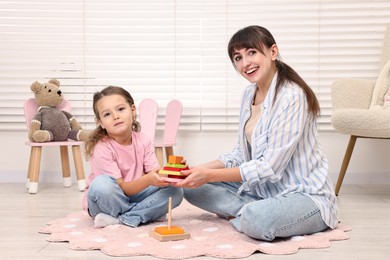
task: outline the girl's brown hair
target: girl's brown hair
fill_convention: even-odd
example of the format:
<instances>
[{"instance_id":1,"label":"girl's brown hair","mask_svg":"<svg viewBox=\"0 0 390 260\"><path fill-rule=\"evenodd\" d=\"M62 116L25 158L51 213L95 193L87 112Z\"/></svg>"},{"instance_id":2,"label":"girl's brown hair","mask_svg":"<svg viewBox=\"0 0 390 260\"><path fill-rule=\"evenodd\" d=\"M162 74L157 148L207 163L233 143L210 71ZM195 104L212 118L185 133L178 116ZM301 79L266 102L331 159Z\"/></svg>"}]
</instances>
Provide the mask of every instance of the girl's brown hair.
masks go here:
<instances>
[{"instance_id":1,"label":"girl's brown hair","mask_svg":"<svg viewBox=\"0 0 390 260\"><path fill-rule=\"evenodd\" d=\"M99 100L105 96L116 95L120 95L125 98L125 99L131 108L134 104L134 100L128 91L127 91L121 87L115 86L109 86L100 91L95 93L93 97L93 109L96 119L96 120L100 120L99 112L97 109L97 104ZM103 129L99 124L95 129L89 136L85 143L85 150L86 158L89 159L92 153L94 148L98 141L104 138L109 138L108 134L105 129ZM133 131L138 132L142 129L138 121L133 120L132 129Z\"/></svg>"},{"instance_id":2,"label":"girl's brown hair","mask_svg":"<svg viewBox=\"0 0 390 260\"><path fill-rule=\"evenodd\" d=\"M233 54L236 50L253 48L259 51L264 54L263 48L271 48L276 42L274 38L270 32L266 28L259 26L253 25L244 28L235 33L230 40L228 46L228 52L230 59L234 66ZM305 93L308 104L308 110L314 117L318 116L320 112L320 108L318 100L311 88L307 84L298 74L298 73L289 66L283 62L279 58L275 61L278 73L278 77L276 85L275 95L273 99L275 101L276 97L279 92L282 85L287 81L291 81L295 83L301 87Z\"/></svg>"}]
</instances>

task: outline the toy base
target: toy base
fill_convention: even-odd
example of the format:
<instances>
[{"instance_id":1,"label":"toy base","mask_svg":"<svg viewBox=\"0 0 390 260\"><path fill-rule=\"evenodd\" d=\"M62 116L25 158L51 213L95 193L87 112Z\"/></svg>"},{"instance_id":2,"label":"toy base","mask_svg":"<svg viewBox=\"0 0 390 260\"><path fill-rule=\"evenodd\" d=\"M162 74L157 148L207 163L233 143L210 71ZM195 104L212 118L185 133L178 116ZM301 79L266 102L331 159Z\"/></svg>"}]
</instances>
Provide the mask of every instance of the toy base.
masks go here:
<instances>
[{"instance_id":1,"label":"toy base","mask_svg":"<svg viewBox=\"0 0 390 260\"><path fill-rule=\"evenodd\" d=\"M153 237L162 242L170 241L174 241L179 240L188 239L190 238L190 234L188 233L180 234L176 234L164 235L160 234L153 230L154 231L150 231L149 234L150 237Z\"/></svg>"}]
</instances>

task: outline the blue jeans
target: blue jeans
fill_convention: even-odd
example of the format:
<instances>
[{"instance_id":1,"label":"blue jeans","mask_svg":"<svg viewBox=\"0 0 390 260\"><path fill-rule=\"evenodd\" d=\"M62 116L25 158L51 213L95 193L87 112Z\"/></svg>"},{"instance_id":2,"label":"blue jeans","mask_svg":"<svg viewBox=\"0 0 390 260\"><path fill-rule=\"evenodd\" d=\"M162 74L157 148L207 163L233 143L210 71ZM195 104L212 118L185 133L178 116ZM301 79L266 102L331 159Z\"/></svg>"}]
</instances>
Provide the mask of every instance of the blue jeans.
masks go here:
<instances>
[{"instance_id":1,"label":"blue jeans","mask_svg":"<svg viewBox=\"0 0 390 260\"><path fill-rule=\"evenodd\" d=\"M88 209L89 213L93 218L100 213L104 213L119 219L121 223L132 227L136 227L140 225L160 218L168 213L168 198L172 196L172 208L177 207L181 202L183 198L183 193L182 189L173 187L166 187L162 188L153 186L150 186L139 193L131 196L126 196L114 178L106 175L99 175L91 182L88 193Z\"/></svg>"},{"instance_id":2,"label":"blue jeans","mask_svg":"<svg viewBox=\"0 0 390 260\"><path fill-rule=\"evenodd\" d=\"M296 193L279 196L274 198L262 199L250 193L243 192L239 195L237 192L242 183L237 182L231 182L229 183L219 182L206 184L195 189L184 188L184 197L187 201L196 206L210 212L215 213L219 216L229 219L231 224L239 231L250 237L267 241L271 241L278 237L288 237L300 235L310 234L322 231L328 228L322 219L321 214L319 209L310 197L300 193Z\"/></svg>"}]
</instances>

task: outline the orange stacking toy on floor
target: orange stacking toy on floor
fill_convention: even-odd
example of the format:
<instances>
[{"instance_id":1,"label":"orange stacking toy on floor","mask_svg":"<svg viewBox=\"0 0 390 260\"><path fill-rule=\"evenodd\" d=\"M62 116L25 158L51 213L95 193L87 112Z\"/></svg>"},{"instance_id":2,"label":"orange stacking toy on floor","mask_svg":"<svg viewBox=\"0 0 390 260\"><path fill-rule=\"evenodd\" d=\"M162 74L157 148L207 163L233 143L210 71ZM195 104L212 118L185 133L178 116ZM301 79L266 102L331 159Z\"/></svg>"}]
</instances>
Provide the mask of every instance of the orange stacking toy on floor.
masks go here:
<instances>
[{"instance_id":1,"label":"orange stacking toy on floor","mask_svg":"<svg viewBox=\"0 0 390 260\"><path fill-rule=\"evenodd\" d=\"M181 174L182 169L183 170L187 170L188 168L186 165L181 163L183 161L183 157L182 156L178 156L170 155L168 159L168 162L165 167L164 166L162 170L159 170L159 175L165 178L167 180L165 181L173 182L177 182L181 180L186 178L186 176Z\"/></svg>"},{"instance_id":2,"label":"orange stacking toy on floor","mask_svg":"<svg viewBox=\"0 0 390 260\"><path fill-rule=\"evenodd\" d=\"M190 238L190 234L185 232L183 229L177 226L173 226L171 225L172 217L172 199L173 198L169 197L168 206L168 226L163 226L155 227L155 229L149 233L149 236L157 239L163 242L165 241L169 241L186 239Z\"/></svg>"}]
</instances>

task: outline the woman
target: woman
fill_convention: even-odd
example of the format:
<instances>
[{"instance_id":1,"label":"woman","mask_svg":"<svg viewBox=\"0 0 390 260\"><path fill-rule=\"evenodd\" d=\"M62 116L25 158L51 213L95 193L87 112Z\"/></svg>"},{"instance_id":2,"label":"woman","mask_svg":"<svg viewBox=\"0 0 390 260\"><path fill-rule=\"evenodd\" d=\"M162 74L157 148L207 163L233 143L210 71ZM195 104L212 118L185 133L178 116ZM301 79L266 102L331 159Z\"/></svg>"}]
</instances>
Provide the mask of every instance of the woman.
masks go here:
<instances>
[{"instance_id":1,"label":"woman","mask_svg":"<svg viewBox=\"0 0 390 260\"><path fill-rule=\"evenodd\" d=\"M251 83L243 92L240 109L239 132L238 142L232 152L222 155L218 159L182 172L189 177L175 185L184 188L184 196L191 204L228 219L237 230L253 238L270 241L278 237L288 237L313 233L337 227L337 206L332 183L328 177L328 163L320 148L316 121L320 111L318 100L312 90L292 68L278 59L279 51L272 34L265 28L258 26L250 26L240 30L232 36L228 46L228 54L236 70Z\"/></svg>"}]
</instances>

